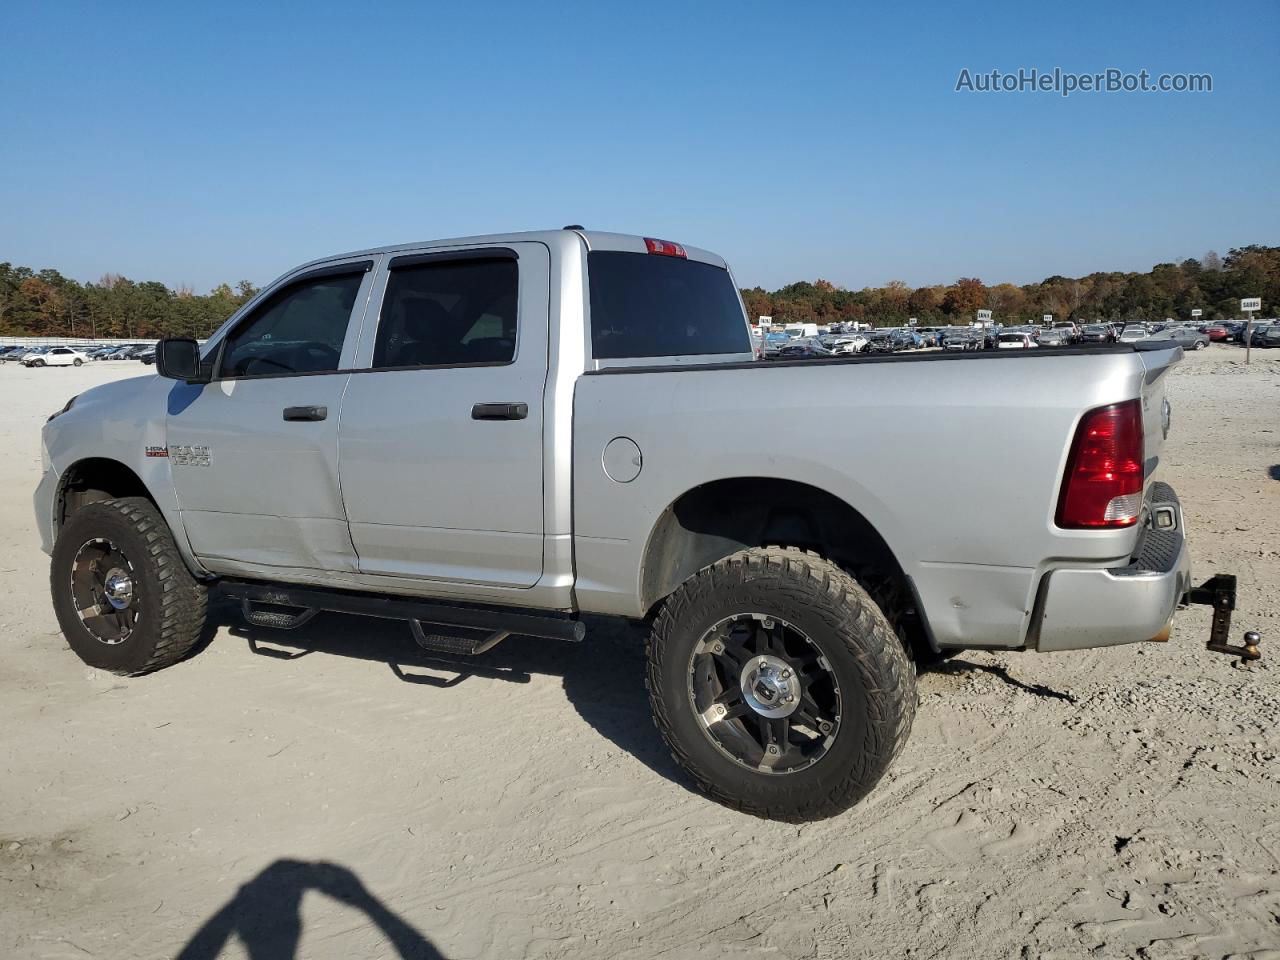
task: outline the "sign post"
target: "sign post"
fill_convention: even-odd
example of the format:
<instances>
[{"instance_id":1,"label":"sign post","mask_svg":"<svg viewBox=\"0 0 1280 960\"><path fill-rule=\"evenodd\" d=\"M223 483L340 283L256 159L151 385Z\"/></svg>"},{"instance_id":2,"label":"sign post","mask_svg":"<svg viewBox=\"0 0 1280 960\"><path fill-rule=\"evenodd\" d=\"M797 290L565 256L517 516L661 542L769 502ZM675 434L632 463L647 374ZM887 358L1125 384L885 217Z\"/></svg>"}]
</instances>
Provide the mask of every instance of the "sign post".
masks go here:
<instances>
[{"instance_id":1,"label":"sign post","mask_svg":"<svg viewBox=\"0 0 1280 960\"><path fill-rule=\"evenodd\" d=\"M1044 314L1042 317L1043 325L1051 325L1053 321L1053 314Z\"/></svg>"},{"instance_id":2,"label":"sign post","mask_svg":"<svg viewBox=\"0 0 1280 960\"><path fill-rule=\"evenodd\" d=\"M1190 314L1193 319L1202 316L1203 312L1201 308L1196 308L1191 310Z\"/></svg>"},{"instance_id":3,"label":"sign post","mask_svg":"<svg viewBox=\"0 0 1280 960\"><path fill-rule=\"evenodd\" d=\"M1251 344L1254 322L1254 314L1261 310L1261 297L1241 298L1241 311L1247 314L1247 319L1244 333L1246 349L1246 364L1250 364Z\"/></svg>"}]
</instances>

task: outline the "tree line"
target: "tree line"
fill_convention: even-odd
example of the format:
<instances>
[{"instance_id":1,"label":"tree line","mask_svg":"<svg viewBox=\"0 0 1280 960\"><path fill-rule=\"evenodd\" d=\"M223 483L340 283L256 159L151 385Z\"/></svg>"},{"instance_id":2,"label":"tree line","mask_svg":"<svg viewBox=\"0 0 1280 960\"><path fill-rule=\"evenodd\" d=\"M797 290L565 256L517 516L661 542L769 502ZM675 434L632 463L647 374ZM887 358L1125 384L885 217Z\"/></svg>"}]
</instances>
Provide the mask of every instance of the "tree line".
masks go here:
<instances>
[{"instance_id":1,"label":"tree line","mask_svg":"<svg viewBox=\"0 0 1280 960\"><path fill-rule=\"evenodd\" d=\"M106 274L96 282L82 284L53 269L38 270L0 261L0 336L67 337L147 339L169 336L206 337L258 291L254 285L245 280L233 287L224 283L200 296L184 286L174 290L157 281L134 281L117 274Z\"/></svg>"},{"instance_id":2,"label":"tree line","mask_svg":"<svg viewBox=\"0 0 1280 960\"><path fill-rule=\"evenodd\" d=\"M1054 275L1036 284L989 284L968 276L950 284L912 288L899 281L853 291L820 279L790 284L772 292L756 287L741 291L750 317L772 316L777 323L856 321L881 326L899 326L914 316L921 325L970 322L978 309L991 309L997 322L1037 323L1045 313L1064 320L1122 322L1133 319L1189 318L1191 309L1202 309L1205 321L1235 319L1241 297L1261 296L1266 316L1274 315L1280 298L1280 247L1254 245L1231 249L1225 258L1212 251L1200 258L1159 264L1146 273L1126 272L1094 273L1080 279ZM34 270L0 262L0 336L119 338L206 337L258 291L248 280L235 285L221 284L205 295L153 281L134 281L113 273L85 285L52 269Z\"/></svg>"},{"instance_id":3,"label":"tree line","mask_svg":"<svg viewBox=\"0 0 1280 960\"><path fill-rule=\"evenodd\" d=\"M995 321L1007 324L1039 323L1046 313L1058 320L1117 322L1132 320L1190 319L1192 309L1200 309L1205 322L1240 318L1239 301L1245 297L1262 297L1264 316L1275 316L1280 303L1280 247L1253 245L1230 250L1225 259L1212 250L1201 258L1155 265L1150 272L1098 272L1078 279L1055 275L1037 283L988 285L978 278L964 277L951 284L912 288L899 281L852 291L823 280L797 282L769 292L759 287L742 290L749 317L771 316L775 323L856 321L881 326L900 326L914 316L920 325L966 324L974 320L977 309L991 309Z\"/></svg>"}]
</instances>

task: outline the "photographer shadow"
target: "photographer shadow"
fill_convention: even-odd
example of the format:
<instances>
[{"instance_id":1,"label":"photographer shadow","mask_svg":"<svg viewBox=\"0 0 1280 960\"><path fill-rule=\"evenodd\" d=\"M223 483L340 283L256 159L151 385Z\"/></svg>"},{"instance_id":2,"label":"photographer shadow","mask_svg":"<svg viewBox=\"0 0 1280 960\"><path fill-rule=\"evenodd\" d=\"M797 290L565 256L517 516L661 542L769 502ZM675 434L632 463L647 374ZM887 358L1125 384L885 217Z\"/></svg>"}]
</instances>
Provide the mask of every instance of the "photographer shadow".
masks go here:
<instances>
[{"instance_id":1,"label":"photographer shadow","mask_svg":"<svg viewBox=\"0 0 1280 960\"><path fill-rule=\"evenodd\" d=\"M300 908L303 895L310 891L321 893L346 906L361 911L379 929L399 960L444 960L444 956L419 931L375 897L352 871L337 864L283 859L275 861L248 882L194 934L177 955L177 960L216 960L233 937L239 940L250 960L296 960L302 929Z\"/></svg>"}]
</instances>

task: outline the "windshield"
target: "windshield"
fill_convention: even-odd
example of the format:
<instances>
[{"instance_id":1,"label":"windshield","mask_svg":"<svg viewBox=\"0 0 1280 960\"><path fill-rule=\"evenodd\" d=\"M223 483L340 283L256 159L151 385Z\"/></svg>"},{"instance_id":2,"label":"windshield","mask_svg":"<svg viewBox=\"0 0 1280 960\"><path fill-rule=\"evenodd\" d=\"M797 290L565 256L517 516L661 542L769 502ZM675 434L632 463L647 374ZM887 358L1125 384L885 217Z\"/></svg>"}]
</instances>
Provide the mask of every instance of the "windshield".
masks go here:
<instances>
[{"instance_id":1,"label":"windshield","mask_svg":"<svg viewBox=\"0 0 1280 960\"><path fill-rule=\"evenodd\" d=\"M593 355L595 359L734 354L751 352L747 325L739 297L727 269L677 257L613 251L592 251L588 257Z\"/></svg>"}]
</instances>

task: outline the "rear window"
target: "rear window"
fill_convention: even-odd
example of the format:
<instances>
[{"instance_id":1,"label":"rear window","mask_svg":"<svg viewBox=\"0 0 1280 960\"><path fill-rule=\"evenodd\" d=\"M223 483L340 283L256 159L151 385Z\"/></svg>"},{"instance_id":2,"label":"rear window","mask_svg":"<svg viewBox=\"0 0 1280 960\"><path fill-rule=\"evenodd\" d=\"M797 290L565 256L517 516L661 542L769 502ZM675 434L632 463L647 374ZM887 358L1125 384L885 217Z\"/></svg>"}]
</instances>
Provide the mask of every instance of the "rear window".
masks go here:
<instances>
[{"instance_id":1,"label":"rear window","mask_svg":"<svg viewBox=\"0 0 1280 960\"><path fill-rule=\"evenodd\" d=\"M605 359L752 353L742 306L727 269L676 257L597 250L588 255L593 357Z\"/></svg>"}]
</instances>

